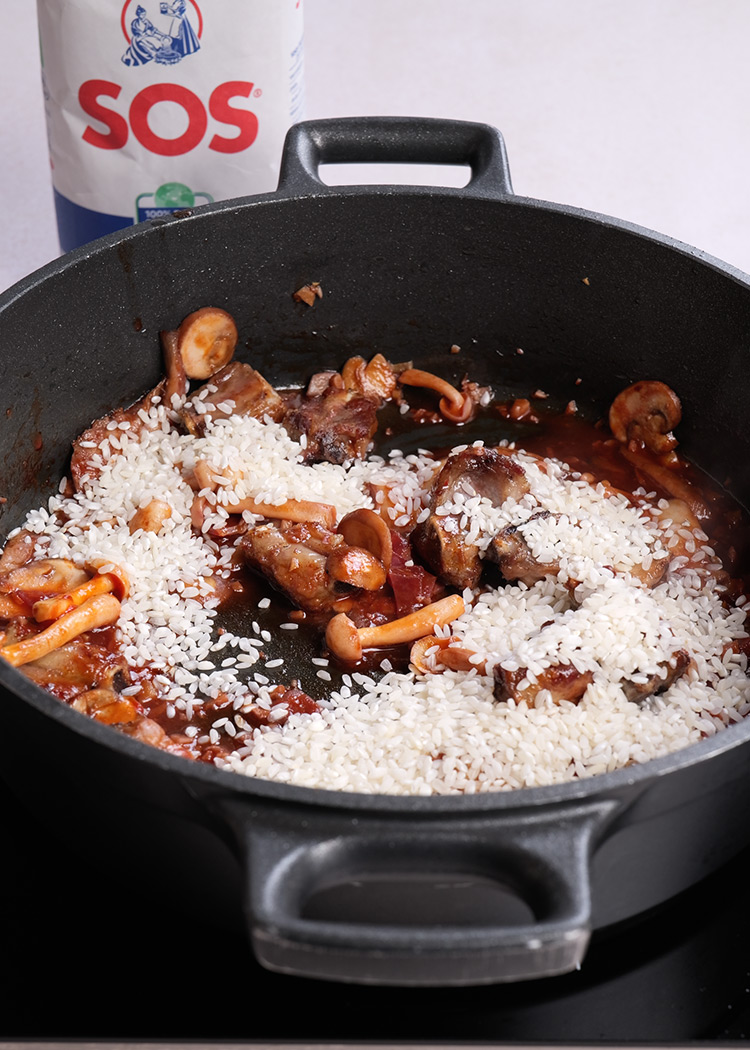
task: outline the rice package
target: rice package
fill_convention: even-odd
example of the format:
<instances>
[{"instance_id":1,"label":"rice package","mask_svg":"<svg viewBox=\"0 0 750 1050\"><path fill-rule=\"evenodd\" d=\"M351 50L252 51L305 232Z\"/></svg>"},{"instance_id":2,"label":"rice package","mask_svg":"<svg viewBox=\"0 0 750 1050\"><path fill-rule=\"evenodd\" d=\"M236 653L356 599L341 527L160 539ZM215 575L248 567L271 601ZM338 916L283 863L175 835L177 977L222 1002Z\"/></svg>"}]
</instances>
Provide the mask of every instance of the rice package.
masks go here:
<instances>
[{"instance_id":1,"label":"rice package","mask_svg":"<svg viewBox=\"0 0 750 1050\"><path fill-rule=\"evenodd\" d=\"M138 222L161 217L211 202L275 189L283 140L290 125L303 117L303 0L37 0L43 78L53 189L62 251Z\"/></svg>"}]
</instances>

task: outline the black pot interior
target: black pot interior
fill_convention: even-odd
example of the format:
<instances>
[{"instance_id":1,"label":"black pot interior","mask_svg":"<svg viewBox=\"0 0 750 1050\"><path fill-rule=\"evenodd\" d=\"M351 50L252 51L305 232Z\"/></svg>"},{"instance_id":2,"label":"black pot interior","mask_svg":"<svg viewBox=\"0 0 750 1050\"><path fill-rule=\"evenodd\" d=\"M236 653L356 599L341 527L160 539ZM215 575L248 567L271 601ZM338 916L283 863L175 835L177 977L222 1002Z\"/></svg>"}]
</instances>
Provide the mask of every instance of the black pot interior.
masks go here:
<instances>
[{"instance_id":1,"label":"black pot interior","mask_svg":"<svg viewBox=\"0 0 750 1050\"><path fill-rule=\"evenodd\" d=\"M595 217L516 199L489 201L431 191L376 192L352 189L304 199L263 199L222 207L122 236L62 259L43 276L7 294L0 322L5 371L0 408L6 418L0 438L0 533L15 527L29 509L40 504L65 471L72 439L95 417L118 405L131 403L157 381L162 367L158 333L203 304L228 307L240 324L241 355L277 384L297 384L321 367L340 366L349 354L381 352L397 362L410 359L456 379L466 374L503 391L528 393L541 386L563 404L574 397L581 411L597 418L622 386L642 377L668 382L683 400L683 421L678 433L684 451L744 500L750 478L746 419L745 357L750 341L750 289L742 279L681 249ZM292 300L293 290L310 280L321 281L323 296L312 308Z\"/></svg>"},{"instance_id":2,"label":"black pot interior","mask_svg":"<svg viewBox=\"0 0 750 1050\"><path fill-rule=\"evenodd\" d=\"M268 197L214 206L168 222L141 227L71 254L9 293L0 307L0 337L7 369L0 410L6 412L0 442L0 540L51 493L67 470L71 441L97 416L140 397L161 378L160 330L176 326L186 314L203 305L223 306L233 313L240 328L240 355L277 385L298 385L322 367L340 367L349 355L380 352L393 361L410 360L458 382L464 375L492 386L498 397L544 389L560 407L573 398L583 414L600 419L617 391L638 378L659 378L675 388L683 402L682 449L745 502L750 480L743 365L750 338L750 287L729 271L615 222L518 198L489 200L449 191L351 189L300 198ZM306 666L318 641L301 630L285 648L287 667ZM422 427L411 435L396 434L392 442L405 449L449 442ZM324 295L311 308L293 299L293 291L311 280L320 281ZM498 423L486 434L486 416L461 434L460 441L501 436ZM284 613L274 607L267 614L270 629ZM325 687L315 679L305 682L311 694Z\"/></svg>"}]
</instances>

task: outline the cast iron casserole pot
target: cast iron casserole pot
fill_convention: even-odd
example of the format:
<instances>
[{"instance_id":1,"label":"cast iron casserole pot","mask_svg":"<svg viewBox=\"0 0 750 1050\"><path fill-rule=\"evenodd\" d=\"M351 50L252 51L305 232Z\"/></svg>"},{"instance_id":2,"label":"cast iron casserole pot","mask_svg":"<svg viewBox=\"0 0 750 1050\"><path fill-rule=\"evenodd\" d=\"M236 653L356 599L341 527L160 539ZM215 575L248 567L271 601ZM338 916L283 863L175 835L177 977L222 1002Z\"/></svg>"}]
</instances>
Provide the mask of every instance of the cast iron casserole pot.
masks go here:
<instances>
[{"instance_id":1,"label":"cast iron casserole pot","mask_svg":"<svg viewBox=\"0 0 750 1050\"><path fill-rule=\"evenodd\" d=\"M620 389L639 378L661 378L677 391L684 405L680 447L745 502L750 483L746 363L750 340L750 279L732 268L673 240L604 216L513 195L502 136L487 125L427 119L371 118L310 122L294 126L286 140L278 192L213 205L132 228L71 252L19 283L0 298L0 345L5 363L0 448L1 537L51 493L68 466L71 442L94 418L140 397L161 378L158 335L201 305L224 306L240 325L240 356L278 385L299 384L320 368L338 368L351 353L381 351L392 360L411 359L454 380L464 374L502 390L545 390L600 416ZM675 895L726 862L750 840L750 721L670 756L605 775L548 787L451 797L395 797L306 789L234 775L159 751L82 716L0 661L3 720L0 756L3 776L30 804L66 830L81 825L100 850L115 841L153 873L159 849L217 901L232 891L239 872L251 941L258 960L272 970L336 980L394 985L467 985L553 976L580 966L591 932L640 914ZM393 900L409 885L463 879L474 900L486 884L506 889L522 906L522 917L480 913L394 920ZM397 161L469 165L472 177L464 188L323 185L318 167L341 162ZM314 895L371 880L364 915L319 914L307 905ZM325 295L312 309L293 302L291 292L311 280L321 281ZM448 353L453 342L462 347L460 360Z\"/></svg>"}]
</instances>

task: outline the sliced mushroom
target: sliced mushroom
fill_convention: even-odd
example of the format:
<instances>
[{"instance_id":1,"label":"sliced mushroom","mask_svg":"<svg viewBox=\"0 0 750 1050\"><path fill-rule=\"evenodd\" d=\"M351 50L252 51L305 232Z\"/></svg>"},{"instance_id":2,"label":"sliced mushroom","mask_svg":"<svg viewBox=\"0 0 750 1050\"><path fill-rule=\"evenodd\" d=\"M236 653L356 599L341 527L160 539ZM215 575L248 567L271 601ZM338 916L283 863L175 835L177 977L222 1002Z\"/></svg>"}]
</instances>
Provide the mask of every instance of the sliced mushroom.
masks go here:
<instances>
[{"instance_id":1,"label":"sliced mushroom","mask_svg":"<svg viewBox=\"0 0 750 1050\"><path fill-rule=\"evenodd\" d=\"M0 576L0 592L7 594L19 593L25 596L56 595L74 588L87 580L88 576L85 570L66 559L50 558L31 561Z\"/></svg>"},{"instance_id":2,"label":"sliced mushroom","mask_svg":"<svg viewBox=\"0 0 750 1050\"><path fill-rule=\"evenodd\" d=\"M33 662L26 663L22 669L24 675L63 700L71 700L83 693L100 688L117 692L131 684L129 668L124 656L113 654L105 639L99 640L95 636L83 634L52 650Z\"/></svg>"},{"instance_id":3,"label":"sliced mushroom","mask_svg":"<svg viewBox=\"0 0 750 1050\"><path fill-rule=\"evenodd\" d=\"M450 585L463 588L477 586L482 568L479 545L467 541L460 525L461 509L446 513L445 509L457 506L456 495L468 498L478 495L488 498L494 506L500 506L508 499L520 500L530 489L524 470L516 460L491 448L471 447L449 458L437 476L432 487L429 506L430 516L413 531L411 539L415 549L433 571Z\"/></svg>"},{"instance_id":4,"label":"sliced mushroom","mask_svg":"<svg viewBox=\"0 0 750 1050\"><path fill-rule=\"evenodd\" d=\"M104 724L112 725L130 723L139 715L138 708L131 698L122 696L110 687L98 687L79 694L71 705L74 709Z\"/></svg>"},{"instance_id":5,"label":"sliced mushroom","mask_svg":"<svg viewBox=\"0 0 750 1050\"><path fill-rule=\"evenodd\" d=\"M12 619L19 616L28 616L30 611L27 604L17 599L5 594L0 594L0 620L5 620Z\"/></svg>"},{"instance_id":6,"label":"sliced mushroom","mask_svg":"<svg viewBox=\"0 0 750 1050\"><path fill-rule=\"evenodd\" d=\"M644 380L635 383L624 390L614 399L609 412L609 426L615 438L623 444L635 443L642 444L656 455L671 451L678 443L671 431L680 423L682 412L680 400L671 388L659 381Z\"/></svg>"},{"instance_id":7,"label":"sliced mushroom","mask_svg":"<svg viewBox=\"0 0 750 1050\"><path fill-rule=\"evenodd\" d=\"M441 626L451 622L463 614L466 605L460 595L449 595L406 616L377 626L358 628L345 613L339 613L330 620L325 635L326 644L335 657L345 662L355 663L361 660L364 649L389 647L413 641L433 633L436 626Z\"/></svg>"},{"instance_id":8,"label":"sliced mushroom","mask_svg":"<svg viewBox=\"0 0 750 1050\"><path fill-rule=\"evenodd\" d=\"M116 623L120 613L120 602L110 594L92 596L81 605L63 614L48 627L37 634L16 642L0 647L0 656L13 666L18 667L38 659L76 637L84 632Z\"/></svg>"},{"instance_id":9,"label":"sliced mushroom","mask_svg":"<svg viewBox=\"0 0 750 1050\"><path fill-rule=\"evenodd\" d=\"M230 361L234 353L238 337L238 331L233 317L223 309L214 307L204 307L186 316L177 330L177 346L188 378L204 380L212 376Z\"/></svg>"},{"instance_id":10,"label":"sliced mushroom","mask_svg":"<svg viewBox=\"0 0 750 1050\"><path fill-rule=\"evenodd\" d=\"M0 556L0 578L12 570L19 568L31 561L40 541L41 537L24 529L22 529L9 538Z\"/></svg>"},{"instance_id":11,"label":"sliced mushroom","mask_svg":"<svg viewBox=\"0 0 750 1050\"><path fill-rule=\"evenodd\" d=\"M482 675L487 674L486 661L482 659L472 650L464 647L452 645L450 638L437 638L433 636L427 636L415 641L410 651L410 665L417 673L426 674L449 670L469 672L473 670Z\"/></svg>"},{"instance_id":12,"label":"sliced mushroom","mask_svg":"<svg viewBox=\"0 0 750 1050\"><path fill-rule=\"evenodd\" d=\"M658 585L664 577L670 561L669 557L665 557L659 558L653 557L648 564L644 563L637 564L631 567L627 570L630 576L639 581L644 588L650 589Z\"/></svg>"},{"instance_id":13,"label":"sliced mushroom","mask_svg":"<svg viewBox=\"0 0 750 1050\"><path fill-rule=\"evenodd\" d=\"M660 560L665 572L672 558L683 555L689 563L693 555L706 543L708 538L701 528L699 520L684 501L679 499L671 499L659 504L652 512L655 519L661 526L668 549L669 556ZM692 542L687 538L692 535Z\"/></svg>"},{"instance_id":14,"label":"sliced mushroom","mask_svg":"<svg viewBox=\"0 0 750 1050\"><path fill-rule=\"evenodd\" d=\"M365 549L381 562L386 573L390 570L393 553L393 542L391 532L386 522L379 514L367 508L359 508L344 516L339 523L337 530L348 545Z\"/></svg>"},{"instance_id":15,"label":"sliced mushroom","mask_svg":"<svg viewBox=\"0 0 750 1050\"><path fill-rule=\"evenodd\" d=\"M499 664L494 667L494 695L497 700L503 701L508 700L533 702L541 691L548 691L554 703L566 701L576 703L582 698L588 687L593 681L593 673L589 671L582 672L570 664L564 663L551 666L536 676L536 681L532 682L528 677L528 668L524 667L514 671L507 671Z\"/></svg>"},{"instance_id":16,"label":"sliced mushroom","mask_svg":"<svg viewBox=\"0 0 750 1050\"><path fill-rule=\"evenodd\" d=\"M341 376L345 389L355 391L376 402L382 402L392 398L397 388L398 374L399 369L403 372L403 366L394 366L381 354L377 354L368 362L360 356L349 358L342 369Z\"/></svg>"},{"instance_id":17,"label":"sliced mushroom","mask_svg":"<svg viewBox=\"0 0 750 1050\"><path fill-rule=\"evenodd\" d=\"M198 459L192 469L192 477L188 474L189 483L198 491L207 490L215 491L219 488L232 486L244 477L243 470L226 466L219 468L202 459Z\"/></svg>"},{"instance_id":18,"label":"sliced mushroom","mask_svg":"<svg viewBox=\"0 0 750 1050\"><path fill-rule=\"evenodd\" d=\"M193 757L188 747L171 737L159 724L156 720L139 714L131 721L118 726L118 731L141 742L182 757L189 759Z\"/></svg>"},{"instance_id":19,"label":"sliced mushroom","mask_svg":"<svg viewBox=\"0 0 750 1050\"><path fill-rule=\"evenodd\" d=\"M399 382L404 385L415 386L432 390L440 394L439 409L444 418L450 422L458 424L468 422L474 415L476 408L476 403L469 392L462 392L447 381L429 372L419 369L408 368L399 375Z\"/></svg>"}]
</instances>

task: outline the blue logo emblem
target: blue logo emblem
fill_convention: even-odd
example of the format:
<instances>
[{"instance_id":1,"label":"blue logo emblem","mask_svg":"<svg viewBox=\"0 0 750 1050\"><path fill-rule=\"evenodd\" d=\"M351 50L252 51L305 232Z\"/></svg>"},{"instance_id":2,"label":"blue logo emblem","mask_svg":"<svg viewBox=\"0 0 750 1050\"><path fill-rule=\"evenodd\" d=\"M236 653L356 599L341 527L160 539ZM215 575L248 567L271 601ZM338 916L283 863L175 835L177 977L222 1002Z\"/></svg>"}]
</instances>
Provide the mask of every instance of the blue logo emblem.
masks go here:
<instances>
[{"instance_id":1,"label":"blue logo emblem","mask_svg":"<svg viewBox=\"0 0 750 1050\"><path fill-rule=\"evenodd\" d=\"M187 0L160 0L158 25L154 24L148 14L146 7L140 4L136 7L135 16L127 28L127 9L130 5L126 3L122 14L123 30L130 44L122 57L122 62L129 67L141 66L152 61L162 65L174 65L200 49L199 33L196 32L187 15ZM200 12L194 1L192 5L200 18Z\"/></svg>"}]
</instances>

